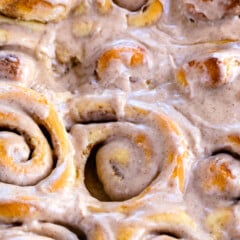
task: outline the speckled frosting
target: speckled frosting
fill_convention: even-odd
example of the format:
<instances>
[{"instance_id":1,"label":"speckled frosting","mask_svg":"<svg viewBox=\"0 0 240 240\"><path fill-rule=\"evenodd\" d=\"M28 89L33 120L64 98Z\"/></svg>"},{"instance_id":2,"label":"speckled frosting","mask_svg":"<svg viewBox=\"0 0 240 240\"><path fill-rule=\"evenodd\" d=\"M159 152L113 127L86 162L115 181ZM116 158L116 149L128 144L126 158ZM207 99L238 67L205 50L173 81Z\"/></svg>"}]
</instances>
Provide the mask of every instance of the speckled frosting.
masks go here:
<instances>
[{"instance_id":1,"label":"speckled frosting","mask_svg":"<svg viewBox=\"0 0 240 240\"><path fill-rule=\"evenodd\" d=\"M240 34L240 2L235 0L131 0L5 0L0 3L0 239L73 240L235 240L240 239L240 109L238 105L240 98Z\"/></svg>"}]
</instances>

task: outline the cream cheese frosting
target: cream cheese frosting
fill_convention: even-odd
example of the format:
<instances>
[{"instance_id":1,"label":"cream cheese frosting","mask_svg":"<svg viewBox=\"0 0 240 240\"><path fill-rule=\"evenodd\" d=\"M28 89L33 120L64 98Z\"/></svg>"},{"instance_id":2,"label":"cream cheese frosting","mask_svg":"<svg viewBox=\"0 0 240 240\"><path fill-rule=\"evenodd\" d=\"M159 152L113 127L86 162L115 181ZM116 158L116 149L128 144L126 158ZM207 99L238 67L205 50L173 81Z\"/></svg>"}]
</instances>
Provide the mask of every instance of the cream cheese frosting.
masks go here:
<instances>
[{"instance_id":1,"label":"cream cheese frosting","mask_svg":"<svg viewBox=\"0 0 240 240\"><path fill-rule=\"evenodd\" d=\"M4 240L17 239L55 239L148 240L152 239L167 240L179 239L192 240L236 240L240 238L240 210L239 205L240 189L239 166L240 152L240 111L238 105L240 97L239 77L240 73L240 34L238 30L240 23L240 1L148 0L127 1L123 0L27 1L15 0L0 3L0 176L0 238Z\"/></svg>"}]
</instances>

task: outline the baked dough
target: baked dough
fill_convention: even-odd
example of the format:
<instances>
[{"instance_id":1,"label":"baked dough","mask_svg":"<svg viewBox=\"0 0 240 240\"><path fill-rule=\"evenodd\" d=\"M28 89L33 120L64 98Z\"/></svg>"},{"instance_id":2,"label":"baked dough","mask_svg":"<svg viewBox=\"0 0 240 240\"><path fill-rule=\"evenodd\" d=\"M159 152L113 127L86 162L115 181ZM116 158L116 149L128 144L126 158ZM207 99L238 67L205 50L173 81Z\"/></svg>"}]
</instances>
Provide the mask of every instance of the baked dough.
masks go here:
<instances>
[{"instance_id":1,"label":"baked dough","mask_svg":"<svg viewBox=\"0 0 240 240\"><path fill-rule=\"evenodd\" d=\"M71 156L72 149L61 121L58 117L53 106L42 96L27 88L18 87L13 85L2 84L0 96L1 108L1 127L3 130L0 137L1 161L1 182L11 184L22 186L35 185L49 175L52 180L47 187L50 191L54 191L64 188L74 180L74 168ZM59 171L56 170L51 178L50 171L55 164ZM54 165L54 157L57 161Z\"/></svg>"},{"instance_id":2,"label":"baked dough","mask_svg":"<svg viewBox=\"0 0 240 240\"><path fill-rule=\"evenodd\" d=\"M29 20L35 20L43 22L54 21L52 20L57 21L65 17L67 14L71 6L72 2L72 0L59 0L55 1L43 0L26 0L28 1L20 0L5 0L0 2L0 12L7 16L20 19Z\"/></svg>"},{"instance_id":3,"label":"baked dough","mask_svg":"<svg viewBox=\"0 0 240 240\"><path fill-rule=\"evenodd\" d=\"M123 110L123 114L119 123L94 124L86 126L78 125L74 125L71 131L76 152L76 161L81 165L87 165L87 156L94 154L88 161L94 161L96 166L96 176L103 186L102 195L107 195L107 199L115 200L126 200L138 195L157 177L164 178L164 183L172 187L176 187L178 191L183 192L185 188L185 172L188 168L189 154L186 141L179 128L170 117L160 110L150 110L150 106L142 107L143 103L134 103L128 102ZM89 183L90 191L94 194L98 194L98 186L91 182ZM88 176L95 174L91 172L87 172L85 167L85 181L92 181L93 176ZM101 106L101 111L107 112L109 107L104 108L107 104ZM129 181L134 177L137 181L133 184L129 185ZM99 111L97 107L99 103L97 101L95 109L97 115ZM149 115L149 121L144 117ZM96 99L90 100L88 101L92 102ZM75 100L76 104L80 100ZM170 140L174 138L174 143ZM134 158L138 158L136 163ZM83 138L82 142L78 139ZM80 175L84 175L83 171ZM87 111L86 106L84 111ZM115 116L116 120L119 117Z\"/></svg>"},{"instance_id":4,"label":"baked dough","mask_svg":"<svg viewBox=\"0 0 240 240\"><path fill-rule=\"evenodd\" d=\"M200 1L193 1L186 0L182 1L184 2L186 14L192 17L197 20L211 20L220 19L229 16L236 16L240 14L240 5L239 1L235 0L226 0Z\"/></svg>"},{"instance_id":5,"label":"baked dough","mask_svg":"<svg viewBox=\"0 0 240 240\"><path fill-rule=\"evenodd\" d=\"M239 94L240 62L239 1L215 0L211 1L177 0L139 0L135 1L117 0L31 1L0 1L0 239L7 240L13 239L116 240L239 240L240 207L239 203L240 191L240 123Z\"/></svg>"}]
</instances>

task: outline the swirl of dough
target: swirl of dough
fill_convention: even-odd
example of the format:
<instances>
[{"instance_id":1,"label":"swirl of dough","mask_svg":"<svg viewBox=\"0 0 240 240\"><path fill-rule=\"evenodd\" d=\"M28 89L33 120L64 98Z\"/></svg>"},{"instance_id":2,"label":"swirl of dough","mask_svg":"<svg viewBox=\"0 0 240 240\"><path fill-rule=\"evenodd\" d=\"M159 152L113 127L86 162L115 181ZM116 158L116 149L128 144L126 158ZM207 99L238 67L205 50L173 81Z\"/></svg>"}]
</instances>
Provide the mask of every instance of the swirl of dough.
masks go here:
<instances>
[{"instance_id":1,"label":"swirl of dough","mask_svg":"<svg viewBox=\"0 0 240 240\"><path fill-rule=\"evenodd\" d=\"M129 101L122 111L122 117L116 116L117 122L111 122L95 124L91 123L85 125L81 124L77 124L72 127L71 132L76 153L76 160L78 163L81 174L86 176L83 180L91 194L98 199L118 201L129 199L136 196L149 186L160 174L161 178L160 182L164 185L166 184L171 188L175 186L178 191L183 191L185 187L185 163L188 158L187 144L178 126L163 109L154 111L150 106L143 107L143 103ZM105 105L106 115L111 108ZM88 111L88 104L85 103L85 111ZM94 111L99 112L98 107ZM90 103L93 104L93 98Z\"/></svg>"},{"instance_id":2,"label":"swirl of dough","mask_svg":"<svg viewBox=\"0 0 240 240\"><path fill-rule=\"evenodd\" d=\"M239 197L240 195L239 179L240 169L240 164L238 160L234 158L230 155L222 153L223 154L218 154L205 159L201 161L196 165L195 174L195 180L196 184L200 187L202 194L210 195L215 197L219 196L225 199L229 199L231 200Z\"/></svg>"},{"instance_id":3,"label":"swirl of dough","mask_svg":"<svg viewBox=\"0 0 240 240\"><path fill-rule=\"evenodd\" d=\"M1 173L0 180L4 183L14 184L20 186L28 186L35 185L46 178L48 178L40 184L43 188L44 185L51 191L59 190L68 186L73 182L74 176L74 169L72 155L72 148L63 125L58 116L52 104L47 101L43 96L31 90L22 87L18 87L13 85L1 84L0 97L0 125L1 129L0 138L0 169Z\"/></svg>"},{"instance_id":4,"label":"swirl of dough","mask_svg":"<svg viewBox=\"0 0 240 240\"><path fill-rule=\"evenodd\" d=\"M227 16L238 16L240 13L240 2L237 0L219 0L205 1L203 0L199 1L193 0L184 0L184 11L186 16L190 18L198 21L201 20L214 20L221 19Z\"/></svg>"},{"instance_id":5,"label":"swirl of dough","mask_svg":"<svg viewBox=\"0 0 240 240\"><path fill-rule=\"evenodd\" d=\"M66 17L70 9L72 2L71 0L70 1L64 0L31 0L27 1L23 0L4 0L0 2L0 12L9 17L26 20L34 20L42 22L54 21L58 21Z\"/></svg>"},{"instance_id":6,"label":"swirl of dough","mask_svg":"<svg viewBox=\"0 0 240 240\"><path fill-rule=\"evenodd\" d=\"M194 89L197 85L207 88L217 88L235 80L240 73L240 59L237 51L230 50L215 52L206 56L201 56L188 62L183 64L176 72L176 80L179 85L188 92L193 93Z\"/></svg>"},{"instance_id":7,"label":"swirl of dough","mask_svg":"<svg viewBox=\"0 0 240 240\"><path fill-rule=\"evenodd\" d=\"M30 83L30 81L34 81L35 71L36 73L36 67L33 60L28 56L22 53L15 52L11 51L0 51L0 79L10 81L15 83L26 84L26 85Z\"/></svg>"},{"instance_id":8,"label":"swirl of dough","mask_svg":"<svg viewBox=\"0 0 240 240\"><path fill-rule=\"evenodd\" d=\"M30 223L20 226L16 227L12 226L2 226L0 229L1 240L5 240L24 239L29 240L33 239L40 240L78 240L82 239L80 238L70 231L64 227L50 223L46 223L34 222L35 223Z\"/></svg>"},{"instance_id":9,"label":"swirl of dough","mask_svg":"<svg viewBox=\"0 0 240 240\"><path fill-rule=\"evenodd\" d=\"M99 80L98 82L106 88L119 88L125 90L147 88L148 86L148 81L147 76L144 76L144 72L146 72L146 67L149 72L149 68L151 68L151 62L147 55L149 55L146 49L137 43L130 41L120 41L105 49L107 50L103 51L97 61L96 72ZM147 78L143 80L142 78Z\"/></svg>"}]
</instances>

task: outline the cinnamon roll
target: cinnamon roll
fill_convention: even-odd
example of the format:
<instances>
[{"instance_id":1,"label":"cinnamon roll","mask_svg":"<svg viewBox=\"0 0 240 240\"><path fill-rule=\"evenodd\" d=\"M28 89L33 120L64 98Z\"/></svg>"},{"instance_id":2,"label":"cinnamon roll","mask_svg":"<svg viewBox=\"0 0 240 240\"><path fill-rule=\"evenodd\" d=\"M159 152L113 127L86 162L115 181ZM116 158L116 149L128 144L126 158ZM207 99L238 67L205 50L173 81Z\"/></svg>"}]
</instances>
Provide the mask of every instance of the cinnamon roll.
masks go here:
<instances>
[{"instance_id":1,"label":"cinnamon roll","mask_svg":"<svg viewBox=\"0 0 240 240\"><path fill-rule=\"evenodd\" d=\"M126 91L135 90L143 88L149 88L149 79L145 76L143 72L147 69L151 69L151 62L149 58L147 50L142 46L132 41L120 41L105 49L100 56L97 61L96 71L98 79L99 84L107 88L119 88Z\"/></svg>"},{"instance_id":2,"label":"cinnamon roll","mask_svg":"<svg viewBox=\"0 0 240 240\"><path fill-rule=\"evenodd\" d=\"M195 177L196 184L199 185L202 192L202 194L206 194L213 197L220 197L231 200L238 198L240 195L240 190L238 184L239 180L239 176L240 166L239 161L235 158L227 154L217 154L201 161L196 167L196 172Z\"/></svg>"},{"instance_id":3,"label":"cinnamon roll","mask_svg":"<svg viewBox=\"0 0 240 240\"><path fill-rule=\"evenodd\" d=\"M189 17L194 19L195 20L215 20L223 18L227 16L238 16L240 13L240 4L238 0L219 0L207 1L201 0L203 1L188 0L184 0L184 8L185 14Z\"/></svg>"},{"instance_id":4,"label":"cinnamon roll","mask_svg":"<svg viewBox=\"0 0 240 240\"><path fill-rule=\"evenodd\" d=\"M179 85L183 89L191 94L194 92L195 85L198 86L203 87L207 89L214 88L218 88L231 82L235 80L239 76L240 70L240 59L237 51L233 51L223 51L215 52L206 56L201 56L188 62L183 64L176 72L176 80Z\"/></svg>"},{"instance_id":5,"label":"cinnamon roll","mask_svg":"<svg viewBox=\"0 0 240 240\"><path fill-rule=\"evenodd\" d=\"M72 2L71 0L70 1L62 0L53 1L49 0L36 0L38 1L33 0L29 1L17 0L18 1L12 0L5 0L0 2L0 12L5 15L9 17L20 19L29 20L34 20L43 22L54 21L58 21L64 18L68 13L70 9Z\"/></svg>"},{"instance_id":6,"label":"cinnamon roll","mask_svg":"<svg viewBox=\"0 0 240 240\"><path fill-rule=\"evenodd\" d=\"M239 185L240 163L240 110L238 106L240 95L240 59L239 45L240 1L228 0L137 0L133 1L121 0L3 0L0 4L0 82L0 239L129 240L174 240L178 239L193 240L240 240L240 189Z\"/></svg>"},{"instance_id":7,"label":"cinnamon roll","mask_svg":"<svg viewBox=\"0 0 240 240\"><path fill-rule=\"evenodd\" d=\"M6 17L0 16L0 29L4 34L0 40L0 81L3 81L36 89L42 88L44 85L46 89L46 83L49 83L49 78L52 73L52 56L47 46L50 35L46 33L47 26L41 23L20 21L13 20ZM44 33L44 39L42 37Z\"/></svg>"},{"instance_id":8,"label":"cinnamon roll","mask_svg":"<svg viewBox=\"0 0 240 240\"><path fill-rule=\"evenodd\" d=\"M33 186L39 183L39 187L47 189L50 191L58 191L68 187L73 183L74 177L74 169L72 155L72 149L66 133L61 121L58 116L52 104L48 102L46 98L31 90L26 88L18 87L13 85L1 84L0 97L0 121L1 131L0 136L1 174L0 179L2 183L13 184L19 186Z\"/></svg>"},{"instance_id":9,"label":"cinnamon roll","mask_svg":"<svg viewBox=\"0 0 240 240\"><path fill-rule=\"evenodd\" d=\"M141 102L138 103L133 101L126 104L118 122L114 122L84 125L80 124L74 125L71 131L76 152L75 157L83 177L85 170L85 184L92 195L96 198L115 201L120 201L132 198L142 192L157 178L161 184L178 189L177 191L184 191L185 187L185 178L186 164L189 160L189 153L187 149L187 144L177 124L161 109L154 111L149 106L144 107ZM96 107L94 116L98 116L99 109ZM96 173L91 172L95 165ZM90 104L84 104L84 106L88 106ZM89 110L85 107L85 112ZM100 108L100 112L105 111ZM115 116L116 121L119 116ZM99 189L102 184L103 189ZM109 108L106 108L106 114Z\"/></svg>"}]
</instances>

